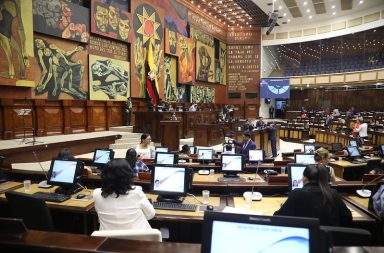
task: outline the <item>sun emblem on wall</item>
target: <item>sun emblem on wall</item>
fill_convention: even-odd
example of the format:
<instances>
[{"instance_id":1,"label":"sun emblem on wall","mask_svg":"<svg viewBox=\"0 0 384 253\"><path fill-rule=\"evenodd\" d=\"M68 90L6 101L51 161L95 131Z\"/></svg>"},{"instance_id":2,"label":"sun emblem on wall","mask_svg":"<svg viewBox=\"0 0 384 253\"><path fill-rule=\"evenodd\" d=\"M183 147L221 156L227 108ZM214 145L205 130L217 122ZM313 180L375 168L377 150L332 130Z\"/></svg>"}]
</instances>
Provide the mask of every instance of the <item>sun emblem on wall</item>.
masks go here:
<instances>
[{"instance_id":1,"label":"sun emblem on wall","mask_svg":"<svg viewBox=\"0 0 384 253\"><path fill-rule=\"evenodd\" d=\"M163 35L163 31L161 22L158 14L153 7L147 4L142 4L137 7L135 11L134 20L134 26L135 30L136 38L140 38L145 46L150 39L153 38L156 44L161 43Z\"/></svg>"}]
</instances>

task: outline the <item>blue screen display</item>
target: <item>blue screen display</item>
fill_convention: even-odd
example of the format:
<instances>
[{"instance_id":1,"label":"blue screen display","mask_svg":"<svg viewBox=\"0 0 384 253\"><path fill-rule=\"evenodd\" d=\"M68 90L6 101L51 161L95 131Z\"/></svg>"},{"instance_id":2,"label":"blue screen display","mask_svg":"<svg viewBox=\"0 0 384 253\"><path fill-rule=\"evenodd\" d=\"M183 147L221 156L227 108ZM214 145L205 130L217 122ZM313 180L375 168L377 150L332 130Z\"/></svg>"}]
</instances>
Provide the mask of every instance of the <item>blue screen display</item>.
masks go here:
<instances>
[{"instance_id":1,"label":"blue screen display","mask_svg":"<svg viewBox=\"0 0 384 253\"><path fill-rule=\"evenodd\" d=\"M260 97L263 98L289 98L290 96L290 80L288 79L261 79L260 84Z\"/></svg>"}]
</instances>

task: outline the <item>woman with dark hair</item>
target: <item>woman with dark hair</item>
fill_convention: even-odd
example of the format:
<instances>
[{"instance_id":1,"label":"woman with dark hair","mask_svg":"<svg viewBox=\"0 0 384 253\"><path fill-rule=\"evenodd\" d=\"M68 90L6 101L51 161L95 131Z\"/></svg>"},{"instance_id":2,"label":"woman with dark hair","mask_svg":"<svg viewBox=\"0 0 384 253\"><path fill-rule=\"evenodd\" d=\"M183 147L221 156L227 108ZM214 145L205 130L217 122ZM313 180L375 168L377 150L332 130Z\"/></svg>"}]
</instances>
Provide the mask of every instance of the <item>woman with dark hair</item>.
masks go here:
<instances>
[{"instance_id":1,"label":"woman with dark hair","mask_svg":"<svg viewBox=\"0 0 384 253\"><path fill-rule=\"evenodd\" d=\"M141 186L132 186L132 181L134 173L126 159L114 159L108 163L106 168L101 175L102 183L102 188L94 189L93 196L95 203L95 208L97 212L100 223L100 230L111 230L134 229L147 229L151 228L147 220L153 218L155 214L155 210L154 209L143 192Z\"/></svg>"},{"instance_id":2,"label":"woman with dark hair","mask_svg":"<svg viewBox=\"0 0 384 253\"><path fill-rule=\"evenodd\" d=\"M182 158L187 158L189 157L191 153L190 146L188 144L184 144L182 147L181 151L179 153L179 157Z\"/></svg>"},{"instance_id":3,"label":"woman with dark hair","mask_svg":"<svg viewBox=\"0 0 384 253\"><path fill-rule=\"evenodd\" d=\"M153 146L151 146L151 142L152 140L150 135L145 133L144 132L141 136L140 140L140 144L136 146L135 150L136 150L139 159L150 159L155 157L155 150Z\"/></svg>"},{"instance_id":4,"label":"woman with dark hair","mask_svg":"<svg viewBox=\"0 0 384 253\"><path fill-rule=\"evenodd\" d=\"M329 176L327 168L323 165L313 165L313 164L306 167L303 173L303 181L304 185L301 189L299 188L291 191L286 201L279 210L274 213L274 215L292 216L301 217L308 217L319 218L321 225L340 226L349 226L352 221L352 215L350 210L346 206L339 195L336 190L330 188L329 183Z\"/></svg>"},{"instance_id":5,"label":"woman with dark hair","mask_svg":"<svg viewBox=\"0 0 384 253\"><path fill-rule=\"evenodd\" d=\"M137 158L137 153L135 149L131 148L127 150L125 159L126 159L131 168L133 168L134 173L134 177L138 177L138 173L141 172L148 172L149 170L149 169L142 160L138 159Z\"/></svg>"},{"instance_id":6,"label":"woman with dark hair","mask_svg":"<svg viewBox=\"0 0 384 253\"><path fill-rule=\"evenodd\" d=\"M67 160L75 159L71 151L71 149L67 148L62 148L59 152L57 156L58 159Z\"/></svg>"}]
</instances>

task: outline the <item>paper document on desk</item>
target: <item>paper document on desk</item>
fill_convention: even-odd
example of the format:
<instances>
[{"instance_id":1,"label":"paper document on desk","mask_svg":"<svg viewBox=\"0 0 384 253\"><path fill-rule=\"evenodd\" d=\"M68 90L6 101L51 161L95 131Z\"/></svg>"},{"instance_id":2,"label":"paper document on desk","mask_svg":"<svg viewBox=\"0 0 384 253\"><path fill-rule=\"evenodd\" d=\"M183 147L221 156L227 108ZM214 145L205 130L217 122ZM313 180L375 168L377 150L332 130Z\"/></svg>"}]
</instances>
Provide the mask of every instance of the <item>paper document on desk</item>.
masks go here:
<instances>
[{"instance_id":1,"label":"paper document on desk","mask_svg":"<svg viewBox=\"0 0 384 253\"><path fill-rule=\"evenodd\" d=\"M255 211L248 209L243 209L231 207L225 207L223 210L223 212L230 213L242 214L257 215L261 215L264 214L260 211Z\"/></svg>"}]
</instances>

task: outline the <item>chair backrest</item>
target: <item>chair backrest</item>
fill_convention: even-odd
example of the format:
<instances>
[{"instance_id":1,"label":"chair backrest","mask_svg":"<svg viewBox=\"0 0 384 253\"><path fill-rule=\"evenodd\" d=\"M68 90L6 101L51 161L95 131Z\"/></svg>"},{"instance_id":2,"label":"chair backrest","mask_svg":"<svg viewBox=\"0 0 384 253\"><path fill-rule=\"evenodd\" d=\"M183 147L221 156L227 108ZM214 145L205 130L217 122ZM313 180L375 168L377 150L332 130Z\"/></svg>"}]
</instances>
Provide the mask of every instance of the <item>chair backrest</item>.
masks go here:
<instances>
[{"instance_id":1,"label":"chair backrest","mask_svg":"<svg viewBox=\"0 0 384 253\"><path fill-rule=\"evenodd\" d=\"M368 230L356 228L344 227L324 226L320 226L320 231L324 234L324 238L327 240L330 247L335 246L366 246L372 244L371 239L371 234Z\"/></svg>"},{"instance_id":2,"label":"chair backrest","mask_svg":"<svg viewBox=\"0 0 384 253\"><path fill-rule=\"evenodd\" d=\"M161 242L162 240L161 232L157 229L131 229L127 230L111 230L95 231L90 235L94 236L109 237L123 239L133 240L152 241L156 241Z\"/></svg>"},{"instance_id":3,"label":"chair backrest","mask_svg":"<svg viewBox=\"0 0 384 253\"><path fill-rule=\"evenodd\" d=\"M0 182L6 181L6 178L3 172L2 171L2 165L4 160L4 156L0 156Z\"/></svg>"},{"instance_id":4,"label":"chair backrest","mask_svg":"<svg viewBox=\"0 0 384 253\"><path fill-rule=\"evenodd\" d=\"M36 198L28 194L12 191L10 191L5 193L13 217L22 219L27 228L37 230L52 231L54 230L53 223L50 211L46 205L45 201Z\"/></svg>"},{"instance_id":5,"label":"chair backrest","mask_svg":"<svg viewBox=\"0 0 384 253\"><path fill-rule=\"evenodd\" d=\"M364 173L368 173L372 170L379 169L377 170L382 170L382 168L381 159L371 159L367 161L367 164L364 170Z\"/></svg>"}]
</instances>

